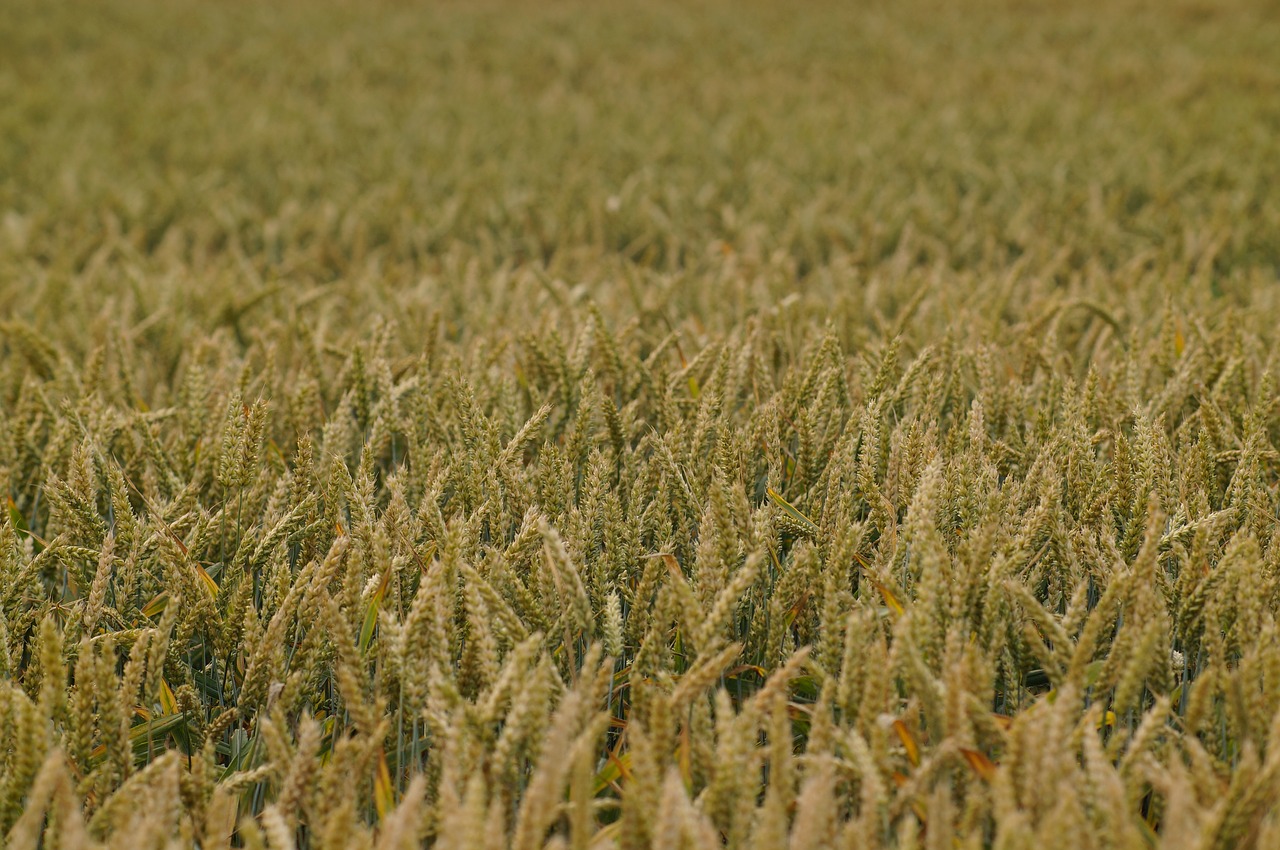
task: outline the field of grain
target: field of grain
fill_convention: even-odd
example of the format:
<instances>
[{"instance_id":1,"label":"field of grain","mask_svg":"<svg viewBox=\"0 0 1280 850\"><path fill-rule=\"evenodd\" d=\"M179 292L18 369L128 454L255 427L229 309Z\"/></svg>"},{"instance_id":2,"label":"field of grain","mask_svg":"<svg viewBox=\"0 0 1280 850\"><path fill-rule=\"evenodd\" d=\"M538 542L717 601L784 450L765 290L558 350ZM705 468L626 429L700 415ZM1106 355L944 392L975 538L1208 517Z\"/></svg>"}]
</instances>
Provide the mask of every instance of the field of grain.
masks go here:
<instances>
[{"instance_id":1,"label":"field of grain","mask_svg":"<svg viewBox=\"0 0 1280 850\"><path fill-rule=\"evenodd\" d=\"M913 848L1280 848L1280 5L1264 1L671 2L320 0L6 0L0 13L0 835L15 848L402 848L555 850Z\"/></svg>"}]
</instances>

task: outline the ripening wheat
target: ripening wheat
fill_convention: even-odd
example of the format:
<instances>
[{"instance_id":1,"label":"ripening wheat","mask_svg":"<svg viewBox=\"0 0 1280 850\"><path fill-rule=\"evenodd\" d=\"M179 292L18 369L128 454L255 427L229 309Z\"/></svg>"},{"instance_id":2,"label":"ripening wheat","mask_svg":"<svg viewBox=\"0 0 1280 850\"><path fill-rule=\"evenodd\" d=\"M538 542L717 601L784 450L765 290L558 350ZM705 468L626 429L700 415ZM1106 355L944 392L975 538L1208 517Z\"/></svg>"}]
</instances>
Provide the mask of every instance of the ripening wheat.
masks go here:
<instances>
[{"instance_id":1,"label":"ripening wheat","mask_svg":"<svg viewBox=\"0 0 1280 850\"><path fill-rule=\"evenodd\" d=\"M0 844L15 848L766 848L1280 848L1280 156L1280 23L1265 2L1022 4L680 4L299 2L266 5L12 0L0 35Z\"/></svg>"}]
</instances>

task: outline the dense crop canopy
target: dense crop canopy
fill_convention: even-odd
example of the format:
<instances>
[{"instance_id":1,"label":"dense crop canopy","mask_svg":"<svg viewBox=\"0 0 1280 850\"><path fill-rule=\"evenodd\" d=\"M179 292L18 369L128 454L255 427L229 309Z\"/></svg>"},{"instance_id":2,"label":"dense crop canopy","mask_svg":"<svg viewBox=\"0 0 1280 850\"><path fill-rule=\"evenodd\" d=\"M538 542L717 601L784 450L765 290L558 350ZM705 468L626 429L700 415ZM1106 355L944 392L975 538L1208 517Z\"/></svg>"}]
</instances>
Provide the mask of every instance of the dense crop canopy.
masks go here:
<instances>
[{"instance_id":1,"label":"dense crop canopy","mask_svg":"<svg viewBox=\"0 0 1280 850\"><path fill-rule=\"evenodd\" d=\"M1266 3L652 3L172 2L7 0L0 18L0 813L9 847L401 848L1280 847L1280 283L1280 21Z\"/></svg>"}]
</instances>

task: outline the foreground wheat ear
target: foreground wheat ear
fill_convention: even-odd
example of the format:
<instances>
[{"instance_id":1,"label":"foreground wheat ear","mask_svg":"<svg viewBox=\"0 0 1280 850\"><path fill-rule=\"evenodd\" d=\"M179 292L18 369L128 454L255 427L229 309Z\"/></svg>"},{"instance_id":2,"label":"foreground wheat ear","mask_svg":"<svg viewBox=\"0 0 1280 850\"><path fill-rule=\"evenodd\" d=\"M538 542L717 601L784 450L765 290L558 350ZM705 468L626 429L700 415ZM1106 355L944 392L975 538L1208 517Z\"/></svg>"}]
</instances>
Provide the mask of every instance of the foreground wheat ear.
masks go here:
<instances>
[{"instance_id":1,"label":"foreground wheat ear","mask_svg":"<svg viewBox=\"0 0 1280 850\"><path fill-rule=\"evenodd\" d=\"M0 29L0 733L0 846L7 848L435 848L461 850L1280 848L1280 241L1275 10L1247 0L1198 7L1090 0L1071 6L811 3L486 3L431 6L289 0L269 4L5 0Z\"/></svg>"}]
</instances>

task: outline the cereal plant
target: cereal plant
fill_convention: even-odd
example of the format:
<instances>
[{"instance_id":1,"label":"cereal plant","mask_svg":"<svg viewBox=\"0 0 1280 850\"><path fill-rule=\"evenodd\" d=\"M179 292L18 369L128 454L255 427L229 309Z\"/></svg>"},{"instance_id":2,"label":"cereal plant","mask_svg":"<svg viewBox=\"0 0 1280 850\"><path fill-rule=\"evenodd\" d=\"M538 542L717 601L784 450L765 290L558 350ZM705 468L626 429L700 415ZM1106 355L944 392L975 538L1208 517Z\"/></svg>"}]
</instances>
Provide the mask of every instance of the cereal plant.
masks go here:
<instances>
[{"instance_id":1,"label":"cereal plant","mask_svg":"<svg viewBox=\"0 0 1280 850\"><path fill-rule=\"evenodd\" d=\"M736 3L281 1L5 0L0 37L0 846L16 848L399 848L565 850L716 848L1280 848L1280 17L1266 0L1044 3Z\"/></svg>"}]
</instances>

